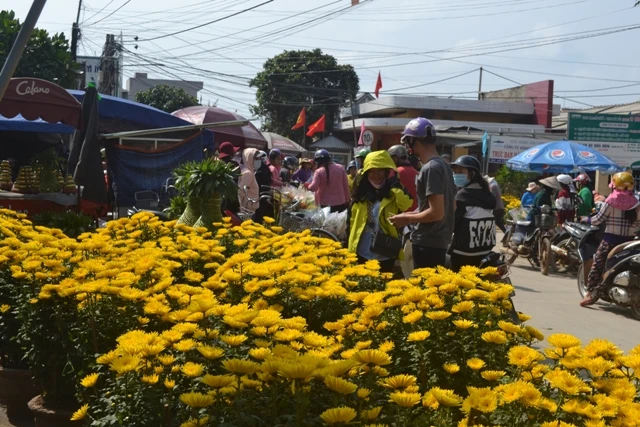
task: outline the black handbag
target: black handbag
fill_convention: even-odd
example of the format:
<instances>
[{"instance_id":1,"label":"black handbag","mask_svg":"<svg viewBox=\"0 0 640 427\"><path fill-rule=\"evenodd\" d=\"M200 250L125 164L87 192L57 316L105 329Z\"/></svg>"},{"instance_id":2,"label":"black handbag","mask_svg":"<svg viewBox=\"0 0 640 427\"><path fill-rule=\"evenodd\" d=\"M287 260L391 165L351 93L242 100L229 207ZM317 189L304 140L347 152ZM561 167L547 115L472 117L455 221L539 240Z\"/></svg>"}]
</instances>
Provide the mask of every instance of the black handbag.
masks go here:
<instances>
[{"instance_id":1,"label":"black handbag","mask_svg":"<svg viewBox=\"0 0 640 427\"><path fill-rule=\"evenodd\" d=\"M378 231L374 233L373 232L370 250L374 253L384 256L391 259L394 259L398 257L402 248L402 240L389 235L381 231Z\"/></svg>"}]
</instances>

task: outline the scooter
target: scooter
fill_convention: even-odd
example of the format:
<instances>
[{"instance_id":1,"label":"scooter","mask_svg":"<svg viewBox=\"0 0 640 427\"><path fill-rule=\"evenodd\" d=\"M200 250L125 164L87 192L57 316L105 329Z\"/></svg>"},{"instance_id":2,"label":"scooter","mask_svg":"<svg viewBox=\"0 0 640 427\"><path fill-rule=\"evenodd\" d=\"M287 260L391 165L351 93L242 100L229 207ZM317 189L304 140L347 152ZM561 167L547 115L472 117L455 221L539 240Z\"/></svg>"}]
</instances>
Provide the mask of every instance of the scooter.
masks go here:
<instances>
[{"instance_id":1,"label":"scooter","mask_svg":"<svg viewBox=\"0 0 640 427\"><path fill-rule=\"evenodd\" d=\"M518 257L522 257L528 260L533 267L540 267L540 256L545 254L540 252L541 237L549 237L548 231L554 228L556 223L556 219L552 212L551 207L544 205L541 209L541 215L536 216L534 221L520 220L515 218L511 221L508 229L502 241L503 245L502 251L505 255L506 263L510 265L514 263Z\"/></svg>"},{"instance_id":2,"label":"scooter","mask_svg":"<svg viewBox=\"0 0 640 427\"><path fill-rule=\"evenodd\" d=\"M604 295L600 295L601 299L609 303L630 309L634 317L640 321L640 240L638 239L616 246L608 255L602 280L606 287L607 291ZM578 249L581 262L578 272L577 283L579 292L583 299L587 292L587 279L593 260L594 255L602 238L604 228L590 226L580 242Z\"/></svg>"},{"instance_id":3,"label":"scooter","mask_svg":"<svg viewBox=\"0 0 640 427\"><path fill-rule=\"evenodd\" d=\"M551 239L550 251L551 249L550 266L550 270L557 273L565 273L574 271L580 263L580 257L578 251L578 247L579 243L591 226L575 222L566 222L562 225L562 229ZM544 241L543 246L548 244Z\"/></svg>"}]
</instances>

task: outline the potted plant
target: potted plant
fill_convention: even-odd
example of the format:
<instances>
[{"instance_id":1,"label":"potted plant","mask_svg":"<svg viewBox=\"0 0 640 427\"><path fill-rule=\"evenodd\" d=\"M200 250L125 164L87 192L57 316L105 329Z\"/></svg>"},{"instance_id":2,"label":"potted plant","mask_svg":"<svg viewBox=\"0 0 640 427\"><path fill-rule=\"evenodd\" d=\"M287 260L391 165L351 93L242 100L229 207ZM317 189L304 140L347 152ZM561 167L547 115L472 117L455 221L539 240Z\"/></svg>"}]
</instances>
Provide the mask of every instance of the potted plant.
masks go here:
<instances>
[{"instance_id":1,"label":"potted plant","mask_svg":"<svg viewBox=\"0 0 640 427\"><path fill-rule=\"evenodd\" d=\"M0 272L0 401L6 405L8 416L17 416L28 412L27 403L31 398L38 394L38 390L34 385L31 372L25 358L28 349L17 340L21 323L18 317L18 308L29 300L29 289L21 279L13 277L12 271L5 267ZM24 215L17 214L3 210L0 216L1 234L2 239L19 238L24 241L25 237L21 235L21 231L27 232L33 232L33 227L23 221Z\"/></svg>"},{"instance_id":2,"label":"potted plant","mask_svg":"<svg viewBox=\"0 0 640 427\"><path fill-rule=\"evenodd\" d=\"M195 227L204 227L211 228L213 223L222 222L222 214L221 207L223 199L237 197L238 188L236 184L237 172L232 165L219 160L207 159L201 162L185 165L186 173L181 170L176 180L176 185L179 189L183 189L187 197L188 205L183 217L193 218L193 212L190 212L189 201L201 200L201 215L193 225Z\"/></svg>"}]
</instances>

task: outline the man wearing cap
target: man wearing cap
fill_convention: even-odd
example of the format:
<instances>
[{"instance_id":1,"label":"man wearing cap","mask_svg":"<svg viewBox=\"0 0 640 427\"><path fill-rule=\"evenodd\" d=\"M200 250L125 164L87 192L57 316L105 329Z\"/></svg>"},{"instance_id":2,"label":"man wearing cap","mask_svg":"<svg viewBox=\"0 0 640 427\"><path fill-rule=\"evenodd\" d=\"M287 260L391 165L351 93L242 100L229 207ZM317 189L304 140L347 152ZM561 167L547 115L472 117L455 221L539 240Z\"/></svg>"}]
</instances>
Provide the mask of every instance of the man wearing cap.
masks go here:
<instances>
[{"instance_id":1,"label":"man wearing cap","mask_svg":"<svg viewBox=\"0 0 640 427\"><path fill-rule=\"evenodd\" d=\"M447 249L451 242L454 225L454 210L455 186L453 180L453 173L450 167L438 154L436 148L436 134L434 126L428 119L420 117L410 121L404 129L402 140L403 144L419 157L423 165L418 177L416 188L418 203L418 210L414 212L407 212L390 217L389 220L398 228L413 224L418 225L411 235L414 268L436 267L440 265L445 265Z\"/></svg>"},{"instance_id":2,"label":"man wearing cap","mask_svg":"<svg viewBox=\"0 0 640 427\"><path fill-rule=\"evenodd\" d=\"M527 208L532 207L534 202L536 193L541 189L535 182L530 182L527 187L521 199L521 206Z\"/></svg>"}]
</instances>

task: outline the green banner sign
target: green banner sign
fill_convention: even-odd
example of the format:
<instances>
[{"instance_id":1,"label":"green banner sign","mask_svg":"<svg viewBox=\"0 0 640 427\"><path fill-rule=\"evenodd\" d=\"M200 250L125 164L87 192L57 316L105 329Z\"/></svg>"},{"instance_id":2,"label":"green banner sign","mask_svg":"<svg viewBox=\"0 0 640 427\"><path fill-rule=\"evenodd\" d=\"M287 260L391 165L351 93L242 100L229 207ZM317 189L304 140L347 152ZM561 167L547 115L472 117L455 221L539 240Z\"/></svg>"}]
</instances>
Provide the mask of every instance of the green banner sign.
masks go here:
<instances>
[{"instance_id":1,"label":"green banner sign","mask_svg":"<svg viewBox=\"0 0 640 427\"><path fill-rule=\"evenodd\" d=\"M621 115L613 114L581 113L569 113L568 128L567 136L569 140L578 141L610 142L621 143L640 143L640 116Z\"/></svg>"}]
</instances>

